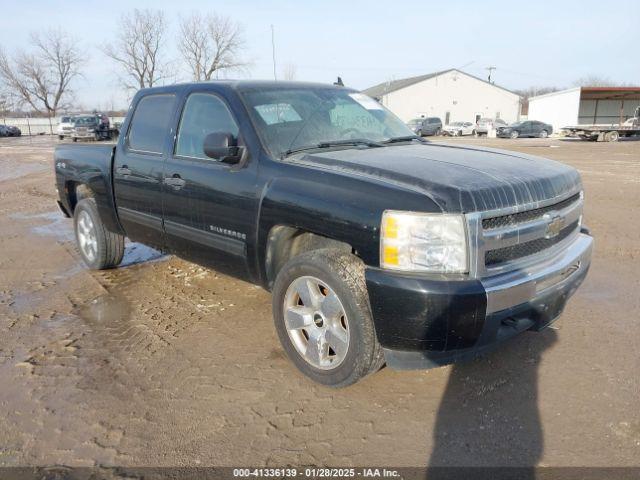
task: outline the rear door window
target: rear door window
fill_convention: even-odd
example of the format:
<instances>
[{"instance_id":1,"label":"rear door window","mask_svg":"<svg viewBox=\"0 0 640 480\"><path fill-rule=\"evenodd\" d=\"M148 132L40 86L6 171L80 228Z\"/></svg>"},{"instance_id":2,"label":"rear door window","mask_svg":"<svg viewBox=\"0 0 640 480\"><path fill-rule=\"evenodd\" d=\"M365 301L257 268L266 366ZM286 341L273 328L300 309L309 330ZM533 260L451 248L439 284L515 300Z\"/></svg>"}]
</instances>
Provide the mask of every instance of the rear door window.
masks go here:
<instances>
[{"instance_id":1,"label":"rear door window","mask_svg":"<svg viewBox=\"0 0 640 480\"><path fill-rule=\"evenodd\" d=\"M128 148L136 151L148 153L161 154L173 111L175 96L171 94L159 94L144 97L139 101L133 116L127 140Z\"/></svg>"}]
</instances>

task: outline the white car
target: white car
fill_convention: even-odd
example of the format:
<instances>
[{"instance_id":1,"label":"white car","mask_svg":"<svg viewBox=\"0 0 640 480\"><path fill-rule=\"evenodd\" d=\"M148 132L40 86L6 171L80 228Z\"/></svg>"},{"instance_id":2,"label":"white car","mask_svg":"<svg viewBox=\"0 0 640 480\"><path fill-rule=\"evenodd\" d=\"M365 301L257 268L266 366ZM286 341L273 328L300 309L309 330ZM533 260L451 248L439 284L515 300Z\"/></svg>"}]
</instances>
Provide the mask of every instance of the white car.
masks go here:
<instances>
[{"instance_id":1,"label":"white car","mask_svg":"<svg viewBox=\"0 0 640 480\"><path fill-rule=\"evenodd\" d=\"M60 140L63 140L65 136L71 136L74 126L74 117L70 116L62 116L59 121L57 128L57 134Z\"/></svg>"},{"instance_id":2,"label":"white car","mask_svg":"<svg viewBox=\"0 0 640 480\"><path fill-rule=\"evenodd\" d=\"M476 134L476 125L470 122L453 122L443 127L443 133L453 136L474 135Z\"/></svg>"}]
</instances>

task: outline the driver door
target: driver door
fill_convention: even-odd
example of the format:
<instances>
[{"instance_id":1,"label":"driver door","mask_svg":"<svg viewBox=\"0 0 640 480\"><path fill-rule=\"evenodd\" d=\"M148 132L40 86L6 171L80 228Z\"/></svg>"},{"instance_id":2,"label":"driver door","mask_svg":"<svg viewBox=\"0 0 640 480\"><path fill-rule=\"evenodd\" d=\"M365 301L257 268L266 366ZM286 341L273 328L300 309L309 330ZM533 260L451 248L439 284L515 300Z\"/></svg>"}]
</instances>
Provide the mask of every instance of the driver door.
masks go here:
<instances>
[{"instance_id":1,"label":"driver door","mask_svg":"<svg viewBox=\"0 0 640 480\"><path fill-rule=\"evenodd\" d=\"M254 162L249 161L235 165L226 164L205 156L203 148L205 136L212 133L229 133L238 138L238 144L243 145L238 125L223 99L215 93L206 91L192 91L185 99L174 142L173 152L169 154L164 166L163 199L163 216L168 248L172 252L195 262L208 265L232 275L243 278L247 273L247 242L252 241L257 207L255 192L256 171Z\"/></svg>"}]
</instances>

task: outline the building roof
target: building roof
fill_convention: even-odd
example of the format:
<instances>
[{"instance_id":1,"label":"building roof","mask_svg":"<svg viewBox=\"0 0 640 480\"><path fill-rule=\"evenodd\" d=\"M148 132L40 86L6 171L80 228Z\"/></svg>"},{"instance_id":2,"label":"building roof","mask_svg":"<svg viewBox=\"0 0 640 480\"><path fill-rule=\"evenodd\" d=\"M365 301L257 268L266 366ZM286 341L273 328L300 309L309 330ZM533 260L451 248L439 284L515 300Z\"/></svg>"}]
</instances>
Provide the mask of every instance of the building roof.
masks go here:
<instances>
[{"instance_id":1,"label":"building roof","mask_svg":"<svg viewBox=\"0 0 640 480\"><path fill-rule=\"evenodd\" d=\"M402 89L417 83L445 74L454 71L458 72L512 94L517 96L517 94L503 87L496 85L478 77L454 68L423 75L396 80L384 82L363 90L363 93L375 98L378 98L389 93Z\"/></svg>"},{"instance_id":2,"label":"building roof","mask_svg":"<svg viewBox=\"0 0 640 480\"><path fill-rule=\"evenodd\" d=\"M625 99L640 99L640 87L573 87L573 88L552 92L542 95L531 97L530 96L529 101L556 95L560 95L571 92L580 91L580 95L582 99L586 99L593 100L598 99L602 100Z\"/></svg>"},{"instance_id":3,"label":"building roof","mask_svg":"<svg viewBox=\"0 0 640 480\"><path fill-rule=\"evenodd\" d=\"M441 71L423 75L384 82L363 90L364 93L372 97L379 97L383 95L409 86L440 75L449 72L454 69Z\"/></svg>"},{"instance_id":4,"label":"building roof","mask_svg":"<svg viewBox=\"0 0 640 480\"><path fill-rule=\"evenodd\" d=\"M619 99L640 99L640 87L581 87L581 97L584 99L606 99L610 100Z\"/></svg>"}]
</instances>

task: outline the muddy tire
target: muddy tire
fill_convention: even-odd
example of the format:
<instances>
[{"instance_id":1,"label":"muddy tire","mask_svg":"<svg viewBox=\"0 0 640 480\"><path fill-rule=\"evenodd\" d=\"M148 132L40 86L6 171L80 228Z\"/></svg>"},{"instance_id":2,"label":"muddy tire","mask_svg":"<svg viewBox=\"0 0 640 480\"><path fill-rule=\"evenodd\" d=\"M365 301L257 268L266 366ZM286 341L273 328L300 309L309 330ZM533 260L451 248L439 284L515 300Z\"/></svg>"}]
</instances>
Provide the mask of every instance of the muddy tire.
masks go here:
<instances>
[{"instance_id":1,"label":"muddy tire","mask_svg":"<svg viewBox=\"0 0 640 480\"><path fill-rule=\"evenodd\" d=\"M380 369L384 363L384 357L376 336L370 309L364 276L364 264L352 254L332 249L321 249L299 255L286 263L279 272L273 288L273 307L275 328L286 354L300 371L315 382L332 387L345 387Z\"/></svg>"},{"instance_id":2,"label":"muddy tire","mask_svg":"<svg viewBox=\"0 0 640 480\"><path fill-rule=\"evenodd\" d=\"M99 270L113 268L121 263L124 253L124 236L110 231L105 228L100 219L94 198L86 198L79 201L74 210L74 229L77 243L82 259L90 269Z\"/></svg>"}]
</instances>

